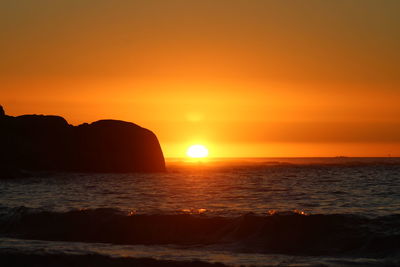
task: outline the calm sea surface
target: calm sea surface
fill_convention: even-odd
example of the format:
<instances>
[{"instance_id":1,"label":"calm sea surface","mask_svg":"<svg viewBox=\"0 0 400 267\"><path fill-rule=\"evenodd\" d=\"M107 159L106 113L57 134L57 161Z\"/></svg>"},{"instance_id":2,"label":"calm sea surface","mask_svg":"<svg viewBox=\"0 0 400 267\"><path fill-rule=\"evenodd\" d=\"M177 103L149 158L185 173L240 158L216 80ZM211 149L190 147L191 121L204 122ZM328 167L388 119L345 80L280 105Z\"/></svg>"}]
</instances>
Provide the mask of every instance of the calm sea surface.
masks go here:
<instances>
[{"instance_id":1,"label":"calm sea surface","mask_svg":"<svg viewBox=\"0 0 400 267\"><path fill-rule=\"evenodd\" d=\"M357 158L316 158L312 159L259 159L211 160L202 162L168 161L168 173L146 174L120 174L36 173L24 178L0 180L0 248L33 253L69 253L96 253L115 256L148 257L177 260L197 259L209 262L222 262L226 264L285 265L312 265L320 264L339 266L358 262L367 265L398 264L400 241L400 160L396 158ZM192 225L199 232L204 231L204 239L185 234L191 229L173 230L176 236L187 235L188 240L169 236L150 239L133 237L129 238L99 237L94 238L60 234L66 231L84 232L82 221L89 222L106 220L101 231L110 231L110 236L126 236L133 230L125 229L123 234L113 232L111 221L123 225L131 223L133 227L144 227L144 231L160 236L156 222L165 225ZM322 244L308 250L271 245L269 229L274 226L278 232L287 233L286 223L305 232L323 226L309 242L322 242ZM52 232L34 227L39 222L44 225L51 221ZM341 244L347 243L346 238L357 241L349 250ZM274 237L274 241L291 242L287 237ZM333 230L343 237L342 241L337 241L335 235L329 236ZM230 233L233 224L238 225L235 234ZM325 244L324 239L334 244L332 248ZM137 220L149 220L138 226ZM386 243L392 246L393 251L385 247ZM353 236L353 231L361 231L359 235ZM346 232L343 228L356 227ZM306 237L295 237L305 242ZM73 226L65 224L70 219Z\"/></svg>"}]
</instances>

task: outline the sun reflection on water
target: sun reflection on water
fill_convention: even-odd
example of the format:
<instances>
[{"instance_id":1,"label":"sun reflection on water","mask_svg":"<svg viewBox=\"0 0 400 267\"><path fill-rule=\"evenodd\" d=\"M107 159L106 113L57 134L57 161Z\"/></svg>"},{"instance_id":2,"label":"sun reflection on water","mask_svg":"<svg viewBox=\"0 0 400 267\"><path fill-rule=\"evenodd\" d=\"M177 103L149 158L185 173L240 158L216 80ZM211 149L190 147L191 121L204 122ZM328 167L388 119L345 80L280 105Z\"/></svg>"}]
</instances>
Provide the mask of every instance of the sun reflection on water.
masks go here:
<instances>
[{"instance_id":1,"label":"sun reflection on water","mask_svg":"<svg viewBox=\"0 0 400 267\"><path fill-rule=\"evenodd\" d=\"M203 214L207 212L207 209L202 208L198 209L190 208L192 209L181 209L178 211L179 213L188 214Z\"/></svg>"}]
</instances>

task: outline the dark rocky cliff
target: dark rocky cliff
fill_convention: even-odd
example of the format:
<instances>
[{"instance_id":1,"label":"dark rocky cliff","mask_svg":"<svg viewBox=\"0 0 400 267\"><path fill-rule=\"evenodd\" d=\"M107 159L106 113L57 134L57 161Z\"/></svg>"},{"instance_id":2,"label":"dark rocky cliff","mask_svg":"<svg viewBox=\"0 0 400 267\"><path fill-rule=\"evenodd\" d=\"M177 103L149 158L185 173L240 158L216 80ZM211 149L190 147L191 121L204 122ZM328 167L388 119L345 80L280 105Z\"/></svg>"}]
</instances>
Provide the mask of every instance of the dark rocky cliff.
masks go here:
<instances>
[{"instance_id":1,"label":"dark rocky cliff","mask_svg":"<svg viewBox=\"0 0 400 267\"><path fill-rule=\"evenodd\" d=\"M156 172L165 171L165 163L162 151L157 138L154 133L133 123L114 120L102 120L87 124L76 126L69 125L65 119L59 116L27 115L15 117L5 115L4 111L0 106L0 171L6 172L12 170L53 171L98 172Z\"/></svg>"}]
</instances>

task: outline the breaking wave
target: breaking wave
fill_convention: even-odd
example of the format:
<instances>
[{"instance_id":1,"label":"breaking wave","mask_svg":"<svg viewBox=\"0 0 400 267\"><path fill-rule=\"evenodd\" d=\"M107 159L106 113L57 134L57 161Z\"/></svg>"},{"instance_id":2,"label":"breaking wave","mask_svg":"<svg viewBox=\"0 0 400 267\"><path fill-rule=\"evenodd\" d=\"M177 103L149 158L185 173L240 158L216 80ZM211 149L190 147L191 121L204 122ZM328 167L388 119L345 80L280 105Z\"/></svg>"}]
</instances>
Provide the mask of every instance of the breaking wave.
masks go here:
<instances>
[{"instance_id":1,"label":"breaking wave","mask_svg":"<svg viewBox=\"0 0 400 267\"><path fill-rule=\"evenodd\" d=\"M278 253L298 255L365 255L383 257L400 253L400 215L394 215L372 218L355 215L341 214L326 215L320 214L308 215L297 212L270 213L264 216L252 214L247 214L237 217L211 217L203 215L184 214L158 215L142 215L128 214L116 209L100 209L74 210L67 212L57 212L41 211L23 207L17 208L0 208L0 235L4 237L45 240L92 242L101 242L119 244L161 245L168 244L187 246L197 246L218 245L238 251L250 253Z\"/></svg>"}]
</instances>

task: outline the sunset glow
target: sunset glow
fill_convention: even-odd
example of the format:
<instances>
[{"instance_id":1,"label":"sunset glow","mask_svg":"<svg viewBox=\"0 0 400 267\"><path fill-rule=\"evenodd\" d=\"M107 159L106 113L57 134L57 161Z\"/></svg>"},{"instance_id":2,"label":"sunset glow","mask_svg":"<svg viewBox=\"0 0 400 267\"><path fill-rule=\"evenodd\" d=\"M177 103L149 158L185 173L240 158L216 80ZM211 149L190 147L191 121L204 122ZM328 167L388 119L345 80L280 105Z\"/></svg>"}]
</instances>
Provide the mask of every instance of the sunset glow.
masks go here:
<instances>
[{"instance_id":1,"label":"sunset glow","mask_svg":"<svg viewBox=\"0 0 400 267\"><path fill-rule=\"evenodd\" d=\"M117 5L110 1L99 1L94 4L71 4L66 0L54 1L28 1L23 9L16 4L0 4L0 25L4 25L0 53L0 100L8 115L37 114L58 114L74 125L106 118L130 121L155 132L166 157L185 157L188 140L207 140L213 148L213 157L310 157L343 155L348 156L400 156L400 77L398 63L400 59L398 31L400 2L362 1L358 4L348 1L311 1L306 3L287 1L210 1L128 1Z\"/></svg>"},{"instance_id":2,"label":"sunset glow","mask_svg":"<svg viewBox=\"0 0 400 267\"><path fill-rule=\"evenodd\" d=\"M106 267L125 266L193 267L200 266L313 266L337 263L342 266L399 266L400 259L400 0L77 0L0 0L0 260L4 266L86 266Z\"/></svg>"},{"instance_id":3,"label":"sunset glow","mask_svg":"<svg viewBox=\"0 0 400 267\"><path fill-rule=\"evenodd\" d=\"M189 147L187 151L187 156L193 158L204 158L208 156L208 150L205 146L201 145L193 145Z\"/></svg>"}]
</instances>

